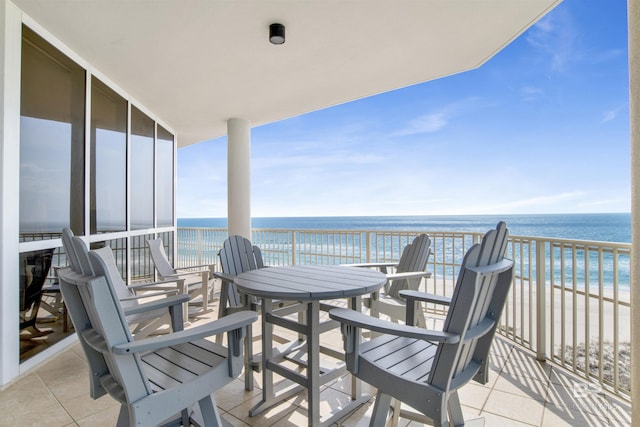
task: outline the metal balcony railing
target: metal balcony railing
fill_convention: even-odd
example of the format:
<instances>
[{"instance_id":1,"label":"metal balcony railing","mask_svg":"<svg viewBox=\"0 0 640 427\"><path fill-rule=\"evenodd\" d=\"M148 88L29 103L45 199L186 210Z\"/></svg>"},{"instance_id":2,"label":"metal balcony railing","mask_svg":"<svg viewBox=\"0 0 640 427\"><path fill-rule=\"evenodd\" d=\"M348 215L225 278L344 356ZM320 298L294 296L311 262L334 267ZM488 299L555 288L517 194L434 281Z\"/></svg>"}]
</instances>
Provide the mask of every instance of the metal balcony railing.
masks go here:
<instances>
[{"instance_id":1,"label":"metal balcony railing","mask_svg":"<svg viewBox=\"0 0 640 427\"><path fill-rule=\"evenodd\" d=\"M507 256L515 260L515 271L511 293L500 323L501 334L535 353L538 359L552 362L630 402L630 244L545 238L525 236L510 236ZM254 229L252 239L262 250L265 263L270 265L335 264L393 261L398 259L402 250L419 232L414 231L308 230ZM423 230L432 237L433 252L429 268L434 274L421 285L425 291L442 295L451 295L456 275L465 253L471 245L480 241L482 234L471 232L446 232ZM217 253L227 236L225 228L178 228L177 243L177 264L183 266L217 262ZM425 311L432 315L443 315L444 309L434 306L425 306Z\"/></svg>"}]
</instances>

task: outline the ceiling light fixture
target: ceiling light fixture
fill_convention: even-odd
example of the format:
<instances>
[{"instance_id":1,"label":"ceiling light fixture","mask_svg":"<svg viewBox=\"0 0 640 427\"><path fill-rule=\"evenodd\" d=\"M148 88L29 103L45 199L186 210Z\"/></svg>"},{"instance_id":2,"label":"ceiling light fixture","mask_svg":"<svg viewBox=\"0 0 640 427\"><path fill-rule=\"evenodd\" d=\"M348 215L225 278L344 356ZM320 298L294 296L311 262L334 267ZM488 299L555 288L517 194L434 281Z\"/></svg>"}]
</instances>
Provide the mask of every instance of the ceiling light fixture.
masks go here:
<instances>
[{"instance_id":1,"label":"ceiling light fixture","mask_svg":"<svg viewBox=\"0 0 640 427\"><path fill-rule=\"evenodd\" d=\"M279 45L285 43L285 29L284 25L278 23L274 23L269 26L269 40L272 44Z\"/></svg>"}]
</instances>

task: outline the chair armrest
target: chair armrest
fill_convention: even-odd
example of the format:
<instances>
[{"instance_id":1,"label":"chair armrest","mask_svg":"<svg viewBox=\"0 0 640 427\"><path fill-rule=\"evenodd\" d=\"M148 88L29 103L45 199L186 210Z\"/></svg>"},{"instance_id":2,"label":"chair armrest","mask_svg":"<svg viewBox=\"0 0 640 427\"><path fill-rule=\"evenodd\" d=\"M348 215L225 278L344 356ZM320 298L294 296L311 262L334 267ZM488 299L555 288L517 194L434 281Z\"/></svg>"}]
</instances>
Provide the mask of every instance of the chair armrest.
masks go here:
<instances>
[{"instance_id":1,"label":"chair armrest","mask_svg":"<svg viewBox=\"0 0 640 427\"><path fill-rule=\"evenodd\" d=\"M411 272L391 273L387 274L388 281L389 280L403 279L420 278L427 278L431 277L432 273L430 272L422 271L418 271L416 272Z\"/></svg>"},{"instance_id":2,"label":"chair armrest","mask_svg":"<svg viewBox=\"0 0 640 427\"><path fill-rule=\"evenodd\" d=\"M399 292L400 296L406 299L410 302L413 301L417 301L437 304L449 306L451 302L451 297L442 296L418 291L408 290L403 290Z\"/></svg>"},{"instance_id":3,"label":"chair armrest","mask_svg":"<svg viewBox=\"0 0 640 427\"><path fill-rule=\"evenodd\" d=\"M190 296L186 295L175 295L169 297L156 300L148 302L125 308L123 308L124 314L127 315L142 313L152 310L170 307L183 304L184 302L188 302Z\"/></svg>"},{"instance_id":4,"label":"chair armrest","mask_svg":"<svg viewBox=\"0 0 640 427\"><path fill-rule=\"evenodd\" d=\"M194 268L203 269L207 269L211 271L211 269L216 265L214 264L203 264L199 265L188 266L180 267L173 268L176 270L193 269Z\"/></svg>"},{"instance_id":5,"label":"chair armrest","mask_svg":"<svg viewBox=\"0 0 640 427\"><path fill-rule=\"evenodd\" d=\"M236 330L255 322L258 318L257 314L252 311L243 311L234 313L204 325L173 333L167 335L149 338L127 343L120 344L112 347L112 351L116 354L126 354L153 351L170 346L189 342L230 331Z\"/></svg>"},{"instance_id":6,"label":"chair armrest","mask_svg":"<svg viewBox=\"0 0 640 427\"><path fill-rule=\"evenodd\" d=\"M214 277L221 279L224 281L229 282L233 282L235 277L234 275L226 274L228 273L218 272L214 272Z\"/></svg>"},{"instance_id":7,"label":"chair armrest","mask_svg":"<svg viewBox=\"0 0 640 427\"><path fill-rule=\"evenodd\" d=\"M430 341L449 343L453 344L460 341L460 335L441 331L430 330L417 327L393 323L380 319L368 316L362 313L353 310L342 308L330 310L329 314L330 318L340 321L344 325L360 328L382 333Z\"/></svg>"},{"instance_id":8,"label":"chair armrest","mask_svg":"<svg viewBox=\"0 0 640 427\"><path fill-rule=\"evenodd\" d=\"M198 273L207 272L211 273L213 270L213 265L195 265L193 266L177 267L173 269L177 272L181 272L178 274L183 274Z\"/></svg>"},{"instance_id":9,"label":"chair armrest","mask_svg":"<svg viewBox=\"0 0 640 427\"><path fill-rule=\"evenodd\" d=\"M177 274L168 276L163 276L168 279L169 281L171 277L180 278L185 276L194 275L202 275L202 273L205 273L210 274L212 270L206 269L188 271L180 272L177 271L181 269L175 269Z\"/></svg>"},{"instance_id":10,"label":"chair armrest","mask_svg":"<svg viewBox=\"0 0 640 427\"><path fill-rule=\"evenodd\" d=\"M140 283L128 285L128 288L135 291L142 290L144 290L144 288L149 288L151 289L155 287L159 287L159 285L174 283L180 279L165 279L167 280L155 281L157 282Z\"/></svg>"},{"instance_id":11,"label":"chair armrest","mask_svg":"<svg viewBox=\"0 0 640 427\"><path fill-rule=\"evenodd\" d=\"M349 267L366 267L371 268L390 267L397 266L399 262L375 262L373 263L360 263L344 264L340 264L340 266Z\"/></svg>"},{"instance_id":12,"label":"chair armrest","mask_svg":"<svg viewBox=\"0 0 640 427\"><path fill-rule=\"evenodd\" d=\"M147 298L155 297L160 296L170 296L175 295L179 292L176 288L171 290L163 291L150 291L143 294L135 295L127 297L119 298L120 301L124 301L139 300Z\"/></svg>"}]
</instances>

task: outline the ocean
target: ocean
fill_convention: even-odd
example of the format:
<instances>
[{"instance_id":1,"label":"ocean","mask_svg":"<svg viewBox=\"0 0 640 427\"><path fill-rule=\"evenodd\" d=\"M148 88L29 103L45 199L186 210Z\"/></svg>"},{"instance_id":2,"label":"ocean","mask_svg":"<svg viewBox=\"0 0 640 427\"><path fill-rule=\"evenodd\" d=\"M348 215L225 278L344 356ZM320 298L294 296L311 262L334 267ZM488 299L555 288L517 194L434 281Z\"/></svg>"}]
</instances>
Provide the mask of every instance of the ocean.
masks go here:
<instances>
[{"instance_id":1,"label":"ocean","mask_svg":"<svg viewBox=\"0 0 640 427\"><path fill-rule=\"evenodd\" d=\"M347 216L325 217L260 217L252 219L252 228L275 229L345 230L361 230L446 231L463 231L484 232L495 227L498 221L506 221L512 235L571 239L623 243L631 243L631 213L601 213L599 214L543 214L521 215L483 215L435 216ZM178 227L226 228L227 218L178 218Z\"/></svg>"}]
</instances>

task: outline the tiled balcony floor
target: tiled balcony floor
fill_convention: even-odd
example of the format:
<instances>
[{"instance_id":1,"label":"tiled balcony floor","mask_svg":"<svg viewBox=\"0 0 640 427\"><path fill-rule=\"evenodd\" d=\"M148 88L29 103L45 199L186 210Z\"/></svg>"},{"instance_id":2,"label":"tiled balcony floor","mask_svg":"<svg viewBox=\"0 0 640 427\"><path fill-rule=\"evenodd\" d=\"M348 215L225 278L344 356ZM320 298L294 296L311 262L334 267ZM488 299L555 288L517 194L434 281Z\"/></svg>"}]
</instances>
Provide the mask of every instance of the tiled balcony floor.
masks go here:
<instances>
[{"instance_id":1,"label":"tiled balcony floor","mask_svg":"<svg viewBox=\"0 0 640 427\"><path fill-rule=\"evenodd\" d=\"M461 389L460 396L466 420L484 416L486 426L622 426L631 425L629 405L619 402L611 397L586 391L581 380L574 378L565 371L550 364L541 364L527 351L498 336L492 348L492 375L488 384L482 385L472 382ZM119 405L107 395L95 401L88 396L88 368L80 346L76 344L15 382L0 393L0 426L114 426L118 415ZM252 392L245 391L242 376L214 394L223 417L235 426L306 426L306 394L302 393L256 417L250 418L247 411L260 400L260 374L255 374L257 388ZM348 400L349 381L347 376L324 387L321 399L321 412L329 412L329 401L334 408L340 402ZM339 423L345 426L368 425L367 413L372 407L373 397L370 402ZM338 330L322 335L323 344L342 345ZM202 316L193 324L199 324L215 317L215 310L206 316ZM424 424L400 419L400 426L418 426ZM363 389L374 395L376 391L364 384Z\"/></svg>"}]
</instances>

